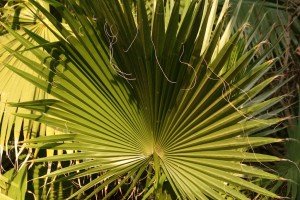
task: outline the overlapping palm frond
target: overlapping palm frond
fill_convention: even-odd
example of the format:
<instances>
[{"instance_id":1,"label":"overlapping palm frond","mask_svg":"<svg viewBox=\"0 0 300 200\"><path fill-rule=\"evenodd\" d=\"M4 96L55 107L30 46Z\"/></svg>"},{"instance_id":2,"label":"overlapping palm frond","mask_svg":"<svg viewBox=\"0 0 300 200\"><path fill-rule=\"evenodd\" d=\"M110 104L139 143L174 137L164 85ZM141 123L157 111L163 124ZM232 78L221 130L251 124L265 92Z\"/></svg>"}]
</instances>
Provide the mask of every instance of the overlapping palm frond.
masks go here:
<instances>
[{"instance_id":1,"label":"overlapping palm frond","mask_svg":"<svg viewBox=\"0 0 300 200\"><path fill-rule=\"evenodd\" d=\"M253 0L243 0L242 6L240 8L241 11L236 24L238 29L239 24L249 23L250 28L245 37L247 37L247 45L254 46L258 42L264 40L275 47L270 55L269 53L269 58L280 58L276 68L280 68L283 66L288 66L284 73L285 77L290 77L294 76L294 81L289 84L289 87L284 87L283 92L289 91L291 93L295 96L297 96L296 86L300 79L299 62L300 58L297 52L299 51L300 25L300 2L297 0L291 0L287 1L283 0L265 0L261 1ZM233 8L240 1L236 0L231 0ZM295 102L295 98L290 98L289 103Z\"/></svg>"},{"instance_id":2,"label":"overlapping palm frond","mask_svg":"<svg viewBox=\"0 0 300 200\"><path fill-rule=\"evenodd\" d=\"M255 131L263 130L284 120L275 116L280 110L269 113L268 108L278 103L283 97L269 97L286 82L277 85L273 90L264 90L268 85L275 82L278 74L274 74L261 82L261 77L267 73L274 60L266 61L257 53L261 45L246 50L244 40L240 37L245 27L240 28L234 35L224 25L229 1L225 3L221 13L217 15L218 1L190 1L184 12L180 11L180 1L176 1L172 4L165 4L163 0L156 0L154 12L150 26L144 1L140 0L136 1L134 15L130 4L126 1L96 0L92 1L67 1L67 6L52 0L46 0L59 12L71 29L67 29L35 0L29 0L52 24L44 23L59 40L54 43L25 28L26 33L39 44L38 46L6 26L9 33L22 43L25 49L35 55L40 61L32 60L17 50L6 46L5 49L35 72L38 76L33 75L9 63L5 66L36 86L56 98L10 104L11 106L30 110L30 114L15 114L18 116L52 126L69 134L40 137L26 141L28 148L64 150L77 150L72 154L65 154L37 159L33 162L65 161L76 160L77 164L60 169L43 177L66 176L57 180L76 179L95 174L95 178L81 187L70 199L93 188L84 198L88 199L95 195L103 195L102 198L108 198L124 187L123 200L136 191L146 199L154 194L158 199L168 185L179 199L222 199L224 194L240 199L249 199L236 188L247 189L256 193L273 198L281 197L252 183L248 178L257 177L274 180L282 179L278 176L248 165L247 162L266 162L283 160L277 157L251 152L255 146L284 141L280 139L251 136ZM102 193L110 185L114 185L108 193ZM137 185L143 185L142 189L137 191ZM171 5L167 10L166 5Z\"/></svg>"},{"instance_id":3,"label":"overlapping palm frond","mask_svg":"<svg viewBox=\"0 0 300 200\"><path fill-rule=\"evenodd\" d=\"M288 135L290 139L290 141L286 144L287 150L287 156L292 162L291 161L288 165L282 166L278 166L278 171L283 174L283 176L291 181L291 183L287 184L287 196L291 196L293 200L299 199L300 197L300 167L299 169L300 163L300 157L298 153L300 149L300 121L299 117L300 113L300 93L298 90L298 109L297 113L293 113L296 117L292 120L293 124L293 126L288 128ZM275 188L280 186L278 186L276 184Z\"/></svg>"},{"instance_id":4,"label":"overlapping palm frond","mask_svg":"<svg viewBox=\"0 0 300 200\"><path fill-rule=\"evenodd\" d=\"M54 188L60 188L56 185L45 185L47 181L39 180L35 181L23 190L17 190L14 182L17 177L21 176L27 179L38 177L31 175L34 173L38 175L46 174L48 170L41 170L43 168L34 167L27 173L20 175L20 171L28 170L28 165L24 165L32 152L22 147L18 146L18 142L27 139L39 136L61 134L61 131L52 127L25 119L13 116L13 113L32 113L21 108L14 108L8 105L8 102L15 102L30 101L40 99L54 98L14 73L3 65L3 62L10 64L33 75L38 76L35 72L7 52L3 46L8 46L12 49L22 52L23 56L30 58L32 60L38 61L35 55L28 51L24 51L24 47L16 38L4 31L2 31L0 38L0 59L1 63L0 70L0 95L1 99L0 108L1 115L0 153L1 173L4 176L9 176L8 182L3 182L7 188L1 192L2 198L27 199L33 194L28 196L30 190L43 199L47 196L67 196L69 191L59 194L60 190L54 191ZM42 20L47 23L47 19L35 8L27 1L8 1L1 10L1 21L10 27L15 30L29 41L34 42L25 32L23 28L30 30L44 38L50 41L57 41L57 39L45 25L40 21ZM43 7L50 11L49 3L44 2L40 2ZM47 149L47 155L50 156L54 155L54 151ZM39 151L35 151L36 157ZM36 14L41 18L36 18ZM2 25L0 30L4 30ZM42 171L37 172L37 168ZM48 173L52 170L50 167ZM47 166L51 166L50 162ZM9 195L4 197L5 194Z\"/></svg>"},{"instance_id":5,"label":"overlapping palm frond","mask_svg":"<svg viewBox=\"0 0 300 200\"><path fill-rule=\"evenodd\" d=\"M14 169L9 170L4 176L0 175L0 182L1 186L0 191L0 195L1 199L8 200L21 199L25 199L25 195L27 190L27 171L26 167L23 167L16 175L16 170Z\"/></svg>"},{"instance_id":6,"label":"overlapping palm frond","mask_svg":"<svg viewBox=\"0 0 300 200\"><path fill-rule=\"evenodd\" d=\"M244 23L244 19L250 22L251 31L247 34L245 36L249 38L248 45L251 46L261 39L268 41L268 42L275 47L269 57L276 57L280 58L278 64L272 68L275 69L279 69L283 66L288 67L284 70L281 81L285 80L289 77L293 77L293 80L279 91L278 94L287 93L287 92L291 95L280 103L283 105L288 105L297 101L299 83L300 79L300 70L299 66L300 58L299 54L300 22L300 2L297 0L286 1L282 0L277 1L271 0L258 1L254 0L244 0L241 9L241 13L248 13L248 15L244 17L240 16L237 22L240 24ZM287 158L291 160L291 162L283 163L279 163L273 167L280 175L292 180L288 182L283 181L275 184L271 182L263 183L264 187L269 188L272 192L277 192L283 195L289 196L294 199L297 199L299 194L299 189L297 190L298 175L300 177L300 171L297 167L299 163L292 155L296 155L297 143L295 140L299 141L297 133L297 120L291 118L286 123L287 130L278 130L276 134L282 135L293 138L294 140L286 143L286 148L284 149L279 146L274 147L277 155L282 154L282 157L287 154ZM297 108L292 107L284 109L285 115L290 115L297 119ZM266 131L257 135L265 134L263 135L274 133L274 132ZM239 1L232 0L233 6ZM288 188L286 190L282 188Z\"/></svg>"},{"instance_id":7,"label":"overlapping palm frond","mask_svg":"<svg viewBox=\"0 0 300 200\"><path fill-rule=\"evenodd\" d=\"M48 98L49 95L35 86L20 77L4 66L3 62L7 63L36 76L36 73L5 50L4 46L8 46L12 49L21 52L24 56L36 61L38 61L35 55L28 51L24 51L23 45L10 34L5 34L0 36L0 60L1 64L0 69L0 76L1 80L0 85L0 95L1 99L0 108L1 129L0 140L0 163L4 160L3 150L7 152L14 146L15 148L15 154L16 162L22 151L17 146L18 141L30 138L33 138L39 135L50 135L59 133L60 132L44 125L24 119L13 116L12 113L32 113L21 108L15 108L11 107L6 103L11 102L18 102L35 100ZM25 28L52 42L57 40L55 36L49 30L41 21L42 20L47 24L47 19L35 8L27 1L18 2L14 1L8 1L1 11L2 12L1 21L15 30L29 41L33 42L33 40L26 34L22 28ZM49 3L41 2L42 6L49 10ZM34 15L39 15L39 19ZM4 167L0 164L1 168Z\"/></svg>"},{"instance_id":8,"label":"overlapping palm frond","mask_svg":"<svg viewBox=\"0 0 300 200\"><path fill-rule=\"evenodd\" d=\"M299 151L300 149L300 124L299 120L300 106L300 102L298 102L298 106L294 106L299 109L293 114L294 118L291 119L293 126L287 127L288 137L289 138L285 145L286 147L286 156L291 162L278 163L274 168L281 176L289 180L288 182L284 181L278 181L277 183L273 183L270 181L262 181L261 185L267 188L271 191L281 193L281 195L288 196L292 199L296 200L300 198L300 188L299 184L300 180L300 167L299 169L300 161ZM300 96L300 92L298 92L298 100ZM284 190L281 188L287 188Z\"/></svg>"}]
</instances>

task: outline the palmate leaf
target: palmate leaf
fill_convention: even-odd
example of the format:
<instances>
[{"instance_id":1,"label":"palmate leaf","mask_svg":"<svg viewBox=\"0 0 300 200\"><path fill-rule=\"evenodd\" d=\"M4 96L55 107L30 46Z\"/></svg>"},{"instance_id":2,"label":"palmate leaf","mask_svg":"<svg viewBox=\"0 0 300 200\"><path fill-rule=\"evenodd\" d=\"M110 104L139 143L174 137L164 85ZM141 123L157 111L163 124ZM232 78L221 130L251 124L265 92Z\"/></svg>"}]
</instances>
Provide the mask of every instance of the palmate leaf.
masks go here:
<instances>
[{"instance_id":1,"label":"palmate leaf","mask_svg":"<svg viewBox=\"0 0 300 200\"><path fill-rule=\"evenodd\" d=\"M279 163L275 166L276 171L284 177L290 181L278 181L277 183L273 183L270 181L262 181L262 185L270 190L275 192L279 191L284 195L289 197L294 200L299 199L300 195L300 188L299 184L300 180L300 171L299 167L300 161L300 157L298 153L300 149L300 124L299 120L300 106L300 102L297 103L299 104L295 106L296 113L293 113L294 118L292 120L293 126L287 128L288 136L290 140L285 143L287 151L286 150L286 155L290 162L283 163ZM279 189L283 187L288 188L284 192ZM298 98L300 97L300 93L298 90Z\"/></svg>"},{"instance_id":2,"label":"palmate leaf","mask_svg":"<svg viewBox=\"0 0 300 200\"><path fill-rule=\"evenodd\" d=\"M14 199L18 200L25 199L25 196L27 188L27 168L28 167L24 166L18 171L17 172L14 168L8 171L2 176L1 174L1 178L0 182L1 186L0 191L1 196L0 194L1 199L9 200Z\"/></svg>"},{"instance_id":3,"label":"palmate leaf","mask_svg":"<svg viewBox=\"0 0 300 200\"><path fill-rule=\"evenodd\" d=\"M31 121L27 119L15 117L12 113L31 113L31 111L15 107L10 107L7 102L15 102L30 101L40 99L55 98L20 77L7 68L4 63L10 64L35 76L37 75L36 73L15 57L11 56L9 52L5 50L5 46L9 46L13 50L18 50L27 58L32 61L40 62L36 56L29 51L26 51L22 44L16 38L9 34L3 33L0 37L0 95L1 99L0 108L1 123L0 146L0 158L1 174L7 175L7 167L12 161L16 169L24 165L23 161L25 157L20 155L26 154L30 154L32 150L24 151L24 147L17 145L19 141L40 136L63 134L62 130L57 129L40 123ZM45 25L40 21L48 21L42 14L27 1L8 1L6 5L1 10L1 20L8 26L14 29L25 28L50 41L57 41L57 39ZM48 182L44 180L37 180L33 182L38 185L34 190L35 195L43 197L48 195L48 198L56 198L55 196L60 194L60 190L52 192L52 190L62 183L54 184L49 187L44 185ZM16 31L29 41L34 42L23 29ZM48 150L45 153L49 156L62 153L58 151ZM28 181L30 178L34 168L28 167L29 173L26 174ZM21 185L9 189L13 196L17 188ZM50 10L49 3L41 2L46 9ZM69 196L72 183L66 190L69 194L63 194ZM35 13L39 14L40 19L35 18ZM47 173L51 172L51 167L50 170L39 171ZM35 157L39 151L35 151ZM28 193L26 193L26 200L28 197ZM32 191L32 188L27 189ZM0 199L5 199L2 196ZM23 194L28 191L25 190Z\"/></svg>"},{"instance_id":4,"label":"palmate leaf","mask_svg":"<svg viewBox=\"0 0 300 200\"><path fill-rule=\"evenodd\" d=\"M240 9L242 14L239 15L236 28L241 24L249 22L250 26L249 31L247 35L248 38L247 45L251 46L256 45L256 43L262 40L265 40L269 42L274 46L279 40L279 44L275 46L271 54L268 55L271 57L280 57L284 66L291 63L296 66L296 61L297 59L295 51L299 45L298 42L299 28L300 21L298 12L299 4L298 0L285 1L267 0L260 1L254 0L244 0ZM240 0L230 0L234 7Z\"/></svg>"},{"instance_id":5,"label":"palmate leaf","mask_svg":"<svg viewBox=\"0 0 300 200\"><path fill-rule=\"evenodd\" d=\"M30 114L16 114L17 116L36 121L64 130L69 134L43 137L27 140L28 147L63 150L79 150L74 153L36 159L35 162L76 160L80 163L55 171L44 177L66 175L65 179L76 179L88 175L101 174L73 194L70 199L93 187L97 187L87 198L98 193L111 183L118 182L106 198L122 187L129 177L135 177L129 190L123 198L127 197L146 172L148 179L142 192L144 200L154 193L157 197L167 181L179 199L221 199L223 192L237 199L247 199L247 197L231 186L241 187L272 198L280 197L250 182L247 178L258 177L275 180L281 177L247 165L242 162L254 162L281 161L278 157L246 152L258 146L283 140L279 139L254 137L249 134L274 125L285 119L259 116L269 115L267 107L277 103L282 99L277 97L268 99L279 87L272 90L265 89L277 78L276 74L268 79L258 82L272 64L256 54L259 46L245 51L244 55L230 61L237 48L244 48L240 44L243 28L231 36L230 31L223 32L226 11L228 7L228 2L224 4L221 16L217 17L217 1L191 1L183 15L180 6L180 1L165 4L162 0L155 1L155 7L150 27L144 1L138 0L134 6L137 16L133 16L132 5L125 1L98 0L90 1L67 1L67 6L51 0L47 2L54 6L69 26L71 31L62 26L60 22L39 4L32 0L31 3L44 14L54 27L46 24L60 42L49 43L29 30L25 30L40 46L35 45L11 29L6 29L41 61L36 61L29 59L18 51L10 50L7 46L7 51L23 62L39 76L33 75L8 63L6 67L57 99L11 103L11 106L31 110ZM172 6L167 13L165 5ZM256 56L256 62L250 62ZM45 51L38 47L44 47Z\"/></svg>"},{"instance_id":6,"label":"palmate leaf","mask_svg":"<svg viewBox=\"0 0 300 200\"><path fill-rule=\"evenodd\" d=\"M9 147L8 144L13 143L15 147L15 155L17 159L20 154L19 149L17 146L18 141L25 139L33 138L39 135L43 135L60 134L61 132L46 126L26 119L17 118L11 114L14 113L31 113L30 111L19 108L10 107L6 102L18 102L49 98L53 98L52 96L41 90L27 81L18 76L6 67L4 63L12 65L21 70L23 70L35 76L38 76L34 71L27 67L25 63L20 62L17 58L13 57L5 48L5 46L9 46L13 50L17 50L22 53L22 55L33 61L40 62L36 56L29 51L26 51L22 44L14 37L9 34L0 35L0 80L1 78L0 87L0 116L1 120L0 149L0 164L3 160L3 151L8 152ZM50 41L57 41L57 39L45 25L40 20L36 18L34 13L38 13L40 12L27 1L18 2L14 1L8 1L2 9L1 21L11 28L16 29L23 27L33 32ZM29 41L34 42L22 29L16 31ZM45 8L49 9L49 3L41 2ZM47 19L40 13L40 16L46 23ZM53 155L53 152L49 153L49 155Z\"/></svg>"}]
</instances>

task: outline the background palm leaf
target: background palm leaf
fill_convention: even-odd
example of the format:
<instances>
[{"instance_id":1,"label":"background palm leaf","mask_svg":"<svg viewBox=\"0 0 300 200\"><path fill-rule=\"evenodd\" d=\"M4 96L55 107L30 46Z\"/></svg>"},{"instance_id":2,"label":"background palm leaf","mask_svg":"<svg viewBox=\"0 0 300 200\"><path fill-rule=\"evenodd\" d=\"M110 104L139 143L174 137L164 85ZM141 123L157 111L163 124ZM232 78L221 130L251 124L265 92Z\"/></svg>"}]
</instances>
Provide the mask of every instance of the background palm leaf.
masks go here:
<instances>
[{"instance_id":1,"label":"background palm leaf","mask_svg":"<svg viewBox=\"0 0 300 200\"><path fill-rule=\"evenodd\" d=\"M1 111L0 158L1 174L10 177L9 183L20 176L29 180L50 172L52 163L48 163L48 170L38 165L34 167L25 164L32 152L31 150L17 145L20 140L38 137L38 136L62 134L61 130L56 129L49 126L21 118L16 117L11 113L32 113L21 108L14 108L9 106L7 102L12 102L29 101L38 99L53 98L45 92L20 77L5 67L2 62L8 63L37 77L36 73L6 51L3 45L9 46L13 49L22 52L23 56L35 61L39 61L30 51L26 51L18 40L14 37L3 30L0 37L1 46L0 49L0 59L1 63L0 72L1 81L0 85L1 101ZM15 30L29 41L34 41L24 32L23 27L51 41L57 41L56 37L49 30L40 20L48 21L42 14L27 1L20 2L12 1L8 1L2 9L1 5L1 21ZM70 187L65 187L64 193L60 193L59 184L44 186L48 181L40 180L34 180L32 186L30 183L28 188L16 194L16 187L10 187L8 184L8 189L2 193L7 194L14 199L25 199L32 198L33 193L43 198L49 197L56 198L60 196L64 199L63 195L69 196L69 191L67 191ZM41 2L42 6L50 11L49 3ZM50 156L54 155L54 150L47 150L47 155ZM19 171L30 170L23 177ZM40 19L36 18L35 14L39 15ZM36 150L34 157L39 153ZM56 154L63 153L58 151ZM2 31L4 26L1 26Z\"/></svg>"},{"instance_id":2,"label":"background palm leaf","mask_svg":"<svg viewBox=\"0 0 300 200\"><path fill-rule=\"evenodd\" d=\"M1 97L1 108L0 112L1 118L0 153L0 162L3 162L3 151L5 150L8 155L8 149L12 148L8 146L9 142L14 141L15 160L18 161L18 157L22 153L22 149L17 148L18 141L24 139L33 138L39 135L47 135L58 134L61 132L44 125L24 119L13 116L12 113L24 112L31 113L20 108L13 108L8 106L7 102L20 102L48 98L49 95L35 86L21 78L7 68L3 65L1 65L0 75L1 79L0 87ZM40 20L44 20L46 23L47 19L42 14L27 1L20 3L13 1L8 1L2 9L2 14L1 19L5 24L18 31L18 33L22 35L30 41L34 41L22 30L18 30L21 27L28 29L48 40L53 41L57 40L53 35ZM25 51L21 44L11 34L5 34L0 37L1 46L0 49L0 62L8 63L18 68L36 76L37 74L26 66L26 65L10 55L2 46L10 46L12 49L20 51L24 56L36 61L38 60L31 52ZM42 2L42 6L50 10L49 4ZM5 161L3 167L1 163L2 170L7 168ZM41 18L37 19L34 14L38 14ZM53 153L49 151L49 155L53 155Z\"/></svg>"},{"instance_id":3,"label":"background palm leaf","mask_svg":"<svg viewBox=\"0 0 300 200\"><path fill-rule=\"evenodd\" d=\"M295 103L292 107L284 109L285 116L293 116L284 125L288 128L285 130L280 130L274 134L286 137L296 138L298 137L297 128L295 129L297 122L298 121L292 118L298 118L298 108L295 102L299 101L298 91L300 79L299 56L299 33L300 21L299 14L300 2L296 0L286 1L281 0L279 1L268 0L262 1L248 0L244 0L241 9L241 13L248 13L248 16L244 16L240 15L237 22L240 24L244 23L245 18L250 22L250 26L256 23L256 26L253 26L253 30L249 29L248 36L249 39L247 43L251 46L255 45L257 41L262 39L270 42L270 45L274 45L273 52L267 56L274 57L280 57L279 62L272 68L277 69L281 69L283 65L288 67L283 72L282 81L289 77L293 77L293 81L291 81L276 93L280 94L288 92L291 95L280 102L284 106ZM283 195L290 196L297 199L297 187L295 183L298 177L300 172L297 167L297 161L293 158L290 157L292 151L297 147L296 143L293 139L293 142L289 142L285 144L285 148L281 145L273 146L273 154L285 156L293 162L286 163L279 163L273 168L287 178L294 181L288 182L279 182L275 184L271 182L263 183L263 185L273 191L277 191ZM239 1L232 0L233 5ZM270 132L265 132L265 134L270 134ZM288 188L286 190L282 188Z\"/></svg>"},{"instance_id":4,"label":"background palm leaf","mask_svg":"<svg viewBox=\"0 0 300 200\"><path fill-rule=\"evenodd\" d=\"M243 27L230 37L231 33L223 28L228 1L224 5L221 15L217 17L218 1L191 1L184 14L180 14L180 1L175 1L170 12L166 12L163 0L156 1L150 27L144 1L137 1L135 9L138 17L132 15L132 5L127 2L95 0L91 2L79 1L79 5L72 1L68 1L68 7L55 1L47 1L56 8L70 27L71 31L67 29L54 17L37 2L31 1L47 18L55 28L45 23L60 42L50 42L26 28L26 33L38 43L39 47L6 26L8 31L29 51L41 61L32 60L15 50L8 47L4 48L25 64L39 76L33 75L8 63L6 67L56 98L9 104L16 107L32 110L31 114L16 114L17 116L43 123L65 131L70 134L49 136L28 140L28 148L40 148L62 150L77 150L72 154L65 154L37 159L34 162L78 160L78 165L66 167L49 174L45 177L67 176L58 180L75 179L98 173L97 178L82 186L71 198L95 186L95 190L87 195L87 199L96 194L112 183L118 182L105 199L132 180L123 198L127 198L144 176L148 177L141 192L145 199L154 193L158 199L163 191L169 184L178 198L220 199L224 193L239 199L248 199L234 187L239 187L274 198L278 196L250 182L246 178L257 177L274 180L280 177L247 165L242 162L257 162L278 161L282 160L272 156L247 152L257 146L282 141L278 139L255 137L250 135L284 120L268 114L268 108L280 101L281 97L269 98L283 83L270 90L264 90L276 77L276 73L269 78L259 82L261 76L267 72L273 62L269 61L264 62L264 57L257 54L260 44L246 51L242 37ZM255 62L251 62L255 55Z\"/></svg>"},{"instance_id":5,"label":"background palm leaf","mask_svg":"<svg viewBox=\"0 0 300 200\"><path fill-rule=\"evenodd\" d=\"M280 0L281 1L267 0L262 1L250 0L244 0L241 7L241 13L249 13L245 15L241 14L238 18L236 30L239 25L248 22L252 28L248 29L248 33L245 35L250 46L256 45L258 41L264 40L270 43L268 45L275 45L272 53L268 55L269 57L280 58L277 68L281 68L283 66L289 66L284 72L285 77L295 76L294 81L290 82L289 86L282 89L283 92L289 91L289 92L294 94L295 98L286 99L286 104L288 104L296 101L297 93L296 86L300 79L299 72L299 54L297 53L299 48L299 41L300 31L299 33L300 22L299 1L297 0L286 1ZM237 0L232 0L233 8L239 1ZM288 108L285 112L289 112Z\"/></svg>"},{"instance_id":6,"label":"background palm leaf","mask_svg":"<svg viewBox=\"0 0 300 200\"><path fill-rule=\"evenodd\" d=\"M273 183L269 181L265 181L259 180L261 181L261 185L267 188L272 191L277 192L275 191L281 192L282 195L291 197L291 199L298 199L300 194L299 185L300 178L299 173L300 175L299 162L300 158L297 152L299 152L300 146L299 140L300 134L299 117L299 113L299 104L297 105L298 110L297 113L293 113L294 118L292 120L293 126L287 128L289 140L285 145L286 147L286 156L291 162L278 163L274 168L279 174L289 180L288 182L284 181L278 181L277 183ZM286 188L286 190L282 190L281 188Z\"/></svg>"}]
</instances>

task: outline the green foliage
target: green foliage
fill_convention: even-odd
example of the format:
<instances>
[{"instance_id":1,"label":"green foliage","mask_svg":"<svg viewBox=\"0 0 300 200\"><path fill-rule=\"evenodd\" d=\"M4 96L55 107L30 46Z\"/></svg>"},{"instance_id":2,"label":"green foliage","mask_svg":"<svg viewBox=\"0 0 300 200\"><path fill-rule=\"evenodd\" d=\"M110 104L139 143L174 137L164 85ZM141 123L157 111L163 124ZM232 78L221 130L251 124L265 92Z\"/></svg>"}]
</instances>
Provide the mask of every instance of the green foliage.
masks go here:
<instances>
[{"instance_id":1,"label":"green foliage","mask_svg":"<svg viewBox=\"0 0 300 200\"><path fill-rule=\"evenodd\" d=\"M280 102L283 97L271 97L287 81L277 84L273 89L267 89L271 82L275 84L278 73L267 74L274 61L265 61L266 54L258 54L262 44L247 49L247 41L241 37L245 30L244 26L231 34L238 12L227 21L226 17L229 1L225 1L222 9L218 12L218 1L165 1L161 0L145 2L141 0L131 3L127 1L96 0L90 1L67 1L63 4L53 0L44 1L55 7L67 25L63 24L38 2L30 0L33 10L43 14L34 15L52 32L55 39L45 38L31 29L15 31L6 24L2 24L21 47L17 49L5 44L4 51L22 62L27 67L21 68L3 59L4 66L54 98L37 98L9 103L12 108L18 109L17 118L37 122L35 127L50 127L44 137L24 137L29 139L21 143L31 150L48 149L47 156L41 156L33 161L36 167L31 170L35 178L44 168L35 164L39 162L60 163L62 167L54 168L43 173L40 178L49 184L50 178L58 192L65 188L62 184L69 180L79 180L80 189L74 192L71 186L69 199L78 197L88 199L95 195L100 195L103 199L109 198L121 190L123 195L119 198L125 199L130 195L142 195L142 199L153 198L206 199L223 199L225 194L227 198L248 199L242 190L248 190L261 195L273 198L281 197L251 182L250 179L257 177L262 179L281 180L279 176L248 165L249 162L273 162L283 160L277 157L252 152L257 146L284 141L280 139L254 136L257 131L268 131L270 126L278 124L285 119L275 117L281 109L276 110L269 114L269 109ZM35 185L33 191L44 199L48 186L44 185L42 193ZM76 162L76 165L66 165L68 161ZM84 182L87 176L91 177L90 182ZM5 136L1 141L8 141L9 136ZM270 76L262 81L261 76ZM53 194L52 198L57 198L58 194ZM271 52L273 48L265 50ZM26 52L33 56L26 56Z\"/></svg>"},{"instance_id":2,"label":"green foliage","mask_svg":"<svg viewBox=\"0 0 300 200\"><path fill-rule=\"evenodd\" d=\"M286 156L289 160L289 162L279 163L275 166L275 169L280 175L288 180L288 182L284 181L280 181L276 183L274 183L267 181L262 183L263 186L270 188L271 191L276 191L281 192L282 195L291 197L291 199L296 200L300 198L300 185L299 187L300 179L300 158L299 154L300 148L300 127L299 118L300 108L300 104L298 101L298 106L294 106L298 109L296 113L293 113L293 118L291 119L292 125L287 128L288 136L289 140L285 143L286 149ZM298 98L300 97L300 93L298 91ZM282 188L287 188L283 191Z\"/></svg>"},{"instance_id":3,"label":"green foliage","mask_svg":"<svg viewBox=\"0 0 300 200\"><path fill-rule=\"evenodd\" d=\"M4 177L1 176L0 184L4 186L1 186L1 194L2 192L1 198L5 199L9 199L20 200L25 199L25 194L27 190L27 173L26 166L24 166L18 171L17 171L14 169L12 169L7 172L2 176Z\"/></svg>"}]
</instances>

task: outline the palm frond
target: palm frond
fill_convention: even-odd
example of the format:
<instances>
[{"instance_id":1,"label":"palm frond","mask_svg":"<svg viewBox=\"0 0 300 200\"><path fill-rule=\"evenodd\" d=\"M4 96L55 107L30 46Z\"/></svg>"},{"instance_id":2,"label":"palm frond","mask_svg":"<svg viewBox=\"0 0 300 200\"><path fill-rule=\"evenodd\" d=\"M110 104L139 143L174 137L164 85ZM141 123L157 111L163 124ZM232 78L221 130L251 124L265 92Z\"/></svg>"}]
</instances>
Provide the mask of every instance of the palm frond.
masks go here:
<instances>
[{"instance_id":1,"label":"palm frond","mask_svg":"<svg viewBox=\"0 0 300 200\"><path fill-rule=\"evenodd\" d=\"M68 174L65 178L57 180L74 179L94 174L100 174L73 194L70 199L96 186L95 190L87 198L95 195L113 182L119 182L109 195L121 188L130 177L136 177L123 199L127 197L146 172L149 181L141 192L144 200L153 194L157 195L167 182L179 199L221 199L224 193L238 199L248 198L232 186L240 187L273 198L281 197L250 182L247 178L258 177L275 180L282 178L257 168L246 165L246 161L258 162L283 160L277 157L250 153L254 147L275 142L282 142L282 139L265 138L250 136L254 132L275 125L285 119L269 116L265 106L277 104L281 98L269 98L281 85L272 90L265 90L276 78L276 74L260 82L260 77L266 73L272 64L272 61L264 61L265 56L259 56L258 51L260 45L247 50L240 40L245 27L240 28L234 35L224 27L227 2L221 16L217 17L218 1L191 1L183 15L180 12L180 1L175 1L170 12L166 12L164 1L156 0L152 23L149 27L147 11L144 1L138 0L135 8L137 16L133 16L132 5L125 1L96 0L88 2L84 1L68 1L68 6L52 0L47 1L59 12L69 26L71 30L66 29L63 25L36 1L29 0L37 9L42 12L53 26L45 24L57 38L59 42L50 42L27 29L26 33L37 42L38 46L6 26L8 31L29 51L37 57L39 61L29 59L18 51L6 46L6 50L24 63L38 75L33 75L8 63L6 67L44 91L57 98L9 104L12 106L30 110L30 114L17 113L16 116L39 122L63 130L69 134L43 137L27 140L28 147L33 148L64 150L77 150L72 154L65 154L38 159L33 162L77 160L80 164L55 171L44 177L49 177ZM240 48L245 54L232 60L233 56L237 52L236 48ZM147 174L149 168L155 172ZM254 56L256 61L252 62Z\"/></svg>"},{"instance_id":2,"label":"palm frond","mask_svg":"<svg viewBox=\"0 0 300 200\"><path fill-rule=\"evenodd\" d=\"M13 116L12 113L32 113L21 108L12 108L6 103L11 102L18 102L49 98L48 94L20 77L5 67L3 63L10 64L35 76L38 75L23 63L8 53L4 47L8 46L12 49L21 52L26 57L34 61L39 61L30 51L26 51L17 39L9 34L5 34L0 37L0 64L0 76L1 80L0 87L1 98L0 115L1 119L0 150L0 163L3 159L3 151L8 152L9 144L12 140L15 147L16 161L21 153L17 147L18 141L35 137L49 134L53 131L53 134L58 134L61 132L56 130L47 132L47 134L45 131L50 128L44 125L24 119ZM40 20L44 20L46 22L47 20L32 4L27 1L23 2L8 1L2 9L3 14L1 17L1 21L13 29L14 29L29 41L33 41L22 28L28 29L46 39L52 41L57 41L57 39L46 27ZM49 10L49 4L42 2L42 6ZM41 19L36 19L35 14L40 15Z\"/></svg>"}]
</instances>

